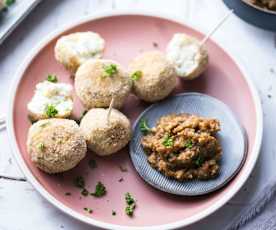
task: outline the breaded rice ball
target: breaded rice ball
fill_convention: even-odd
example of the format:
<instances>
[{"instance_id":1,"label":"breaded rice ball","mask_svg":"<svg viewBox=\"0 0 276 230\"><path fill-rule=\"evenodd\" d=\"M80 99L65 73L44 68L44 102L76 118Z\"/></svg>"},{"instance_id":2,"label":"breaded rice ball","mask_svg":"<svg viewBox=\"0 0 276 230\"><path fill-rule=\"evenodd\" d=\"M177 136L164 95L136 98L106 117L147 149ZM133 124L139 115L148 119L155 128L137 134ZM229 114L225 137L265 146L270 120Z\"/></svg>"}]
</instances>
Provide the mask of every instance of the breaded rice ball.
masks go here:
<instances>
[{"instance_id":1,"label":"breaded rice ball","mask_svg":"<svg viewBox=\"0 0 276 230\"><path fill-rule=\"evenodd\" d=\"M99 59L97 60L90 60L85 63L81 65L76 74L75 79L75 87L76 93L79 98L86 109L100 107L104 108L108 107L111 101L112 97L114 97L114 108L121 108L125 100L131 91L132 83L126 72L122 69L121 65L115 62L110 60Z\"/></svg>"},{"instance_id":2,"label":"breaded rice ball","mask_svg":"<svg viewBox=\"0 0 276 230\"><path fill-rule=\"evenodd\" d=\"M176 73L174 67L166 58L164 54L158 51L151 51L142 54L137 57L130 63L129 68L130 77L132 78L133 82L133 90L135 95L141 99L148 102L155 102L163 99L171 93L175 87L177 82Z\"/></svg>"},{"instance_id":3,"label":"breaded rice ball","mask_svg":"<svg viewBox=\"0 0 276 230\"><path fill-rule=\"evenodd\" d=\"M78 32L63 36L60 38L58 40L55 47L55 57L57 61L64 65L66 69L70 71L73 75L77 71L78 67L86 61L92 59L101 58L103 54L105 43L104 39L98 34L90 31L86 32Z\"/></svg>"},{"instance_id":4,"label":"breaded rice ball","mask_svg":"<svg viewBox=\"0 0 276 230\"><path fill-rule=\"evenodd\" d=\"M200 41L193 37L187 35L183 33L176 33L173 37L169 43L167 47L167 57L170 61L174 63L176 70L177 74L185 80L191 80L197 77L203 73L206 69L208 65L208 54L206 49L200 45Z\"/></svg>"},{"instance_id":5,"label":"breaded rice ball","mask_svg":"<svg viewBox=\"0 0 276 230\"><path fill-rule=\"evenodd\" d=\"M70 84L62 83L55 83L47 81L44 81L37 84L34 95L31 100L27 105L29 116L32 121L36 121L41 119L54 118L66 118L70 116L73 110L73 105L72 92L73 88Z\"/></svg>"},{"instance_id":6,"label":"breaded rice ball","mask_svg":"<svg viewBox=\"0 0 276 230\"><path fill-rule=\"evenodd\" d=\"M109 122L107 120L108 113L108 109L99 108L95 108L88 111L81 121L80 126L81 130L85 137L87 142L88 148L100 156L104 156L112 154L117 152L127 145L130 140L131 136L131 126L130 122L127 117L116 109L111 110Z\"/></svg>"},{"instance_id":7,"label":"breaded rice ball","mask_svg":"<svg viewBox=\"0 0 276 230\"><path fill-rule=\"evenodd\" d=\"M85 139L81 132L79 127L75 121L67 119L59 119L53 118L38 121L31 126L28 133L27 146L28 153L30 154L31 160L37 167L43 171L51 174L63 172L71 169L75 167L85 156L87 151L87 147Z\"/></svg>"}]
</instances>

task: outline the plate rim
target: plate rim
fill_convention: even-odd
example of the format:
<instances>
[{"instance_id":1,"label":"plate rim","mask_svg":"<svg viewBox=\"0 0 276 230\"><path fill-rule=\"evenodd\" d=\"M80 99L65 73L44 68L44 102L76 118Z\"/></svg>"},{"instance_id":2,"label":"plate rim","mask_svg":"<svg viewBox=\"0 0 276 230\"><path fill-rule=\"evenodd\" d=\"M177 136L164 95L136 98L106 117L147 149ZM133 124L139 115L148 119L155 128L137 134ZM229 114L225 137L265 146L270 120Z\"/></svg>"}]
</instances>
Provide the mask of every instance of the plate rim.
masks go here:
<instances>
[{"instance_id":1,"label":"plate rim","mask_svg":"<svg viewBox=\"0 0 276 230\"><path fill-rule=\"evenodd\" d=\"M60 34L79 25L91 21L116 16L139 16L154 17L174 22L191 28L202 34L205 34L199 27L191 23L185 22L181 17L173 15L172 13L166 13L158 11L154 11L139 9L135 9L133 10L106 10L95 13L76 21L76 22L65 25L49 34L36 45L28 54L17 70L11 85L9 96L9 101L7 121L7 129L9 141L12 149L12 153L19 167L28 180L40 194L54 206L63 212L72 217L87 224L107 229L129 230L140 229L138 230L147 229L153 230L156 229L174 229L190 225L208 216L216 211L229 201L240 189L249 177L255 165L259 155L263 133L263 113L260 99L256 89L252 81L249 77L248 71L236 60L239 60L235 54L235 59L229 50L224 48L214 39L212 39L233 61L237 65L249 87L252 96L256 111L256 120L257 118L255 141L252 151L252 160L248 166L248 170L244 172L244 175L236 182L236 186L227 193L219 200L203 211L185 219L161 225L139 226L133 226L113 224L108 223L88 217L77 212L67 206L53 196L42 186L31 172L23 159L16 141L13 122L14 119L13 114L14 102L19 84L25 71L33 59L46 44Z\"/></svg>"},{"instance_id":2,"label":"plate rim","mask_svg":"<svg viewBox=\"0 0 276 230\"><path fill-rule=\"evenodd\" d=\"M171 96L171 97L165 100L169 100L173 97L194 96L205 97L209 97L210 100L215 101L225 107L231 115L238 126L239 127L244 139L244 143L243 147L244 149L244 153L241 161L238 166L232 174L224 181L218 186L211 189L209 191L199 192L192 194L188 192L182 193L173 192L172 190L167 190L161 187L155 185L149 178L145 177L142 176L141 172L138 167L134 162L134 157L133 150L135 150L133 146L134 144L133 138L129 144L129 152L132 163L134 167L139 175L143 180L154 188L163 192L179 196L188 197L197 197L205 195L210 194L224 187L233 180L240 171L242 168L245 162L248 155L248 136L246 131L237 118L234 113L224 102L213 96L211 96L207 94L196 92L183 92ZM133 133L135 133L135 131L141 120L146 113L158 105L155 105L163 102L162 101L160 102L154 103L149 106L143 111L142 111L136 119L132 126ZM151 167L150 165L147 166Z\"/></svg>"}]
</instances>

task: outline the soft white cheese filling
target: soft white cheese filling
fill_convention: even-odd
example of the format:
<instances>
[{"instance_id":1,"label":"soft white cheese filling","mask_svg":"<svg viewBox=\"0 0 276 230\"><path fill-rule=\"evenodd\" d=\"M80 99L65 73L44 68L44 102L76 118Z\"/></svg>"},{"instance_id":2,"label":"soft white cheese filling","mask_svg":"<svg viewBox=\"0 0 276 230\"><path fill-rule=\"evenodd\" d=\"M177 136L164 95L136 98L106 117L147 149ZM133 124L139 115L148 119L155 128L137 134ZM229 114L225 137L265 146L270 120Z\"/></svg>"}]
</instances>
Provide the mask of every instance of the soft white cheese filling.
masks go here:
<instances>
[{"instance_id":1,"label":"soft white cheese filling","mask_svg":"<svg viewBox=\"0 0 276 230\"><path fill-rule=\"evenodd\" d=\"M70 84L60 83L54 83L47 81L43 81L45 82L38 83L36 86L35 93L33 97L27 106L29 111L35 114L40 115L45 115L45 112L48 105L52 105L56 108L58 112L57 116L62 116L67 115L67 114L72 112L73 108L73 102L71 97L72 91L72 87Z\"/></svg>"},{"instance_id":2,"label":"soft white cheese filling","mask_svg":"<svg viewBox=\"0 0 276 230\"><path fill-rule=\"evenodd\" d=\"M87 60L93 58L98 58L102 57L103 52L105 44L105 41L101 38L99 34L92 32L79 32L81 33L77 33L62 37L59 42L63 43L63 46L70 52L74 55L78 57L81 63L81 64Z\"/></svg>"},{"instance_id":3,"label":"soft white cheese filling","mask_svg":"<svg viewBox=\"0 0 276 230\"><path fill-rule=\"evenodd\" d=\"M167 47L167 59L174 63L176 71L178 75L184 77L188 75L193 72L196 68L198 68L199 63L198 60L198 56L200 53L200 46L198 41L184 34L175 34L169 43Z\"/></svg>"}]
</instances>

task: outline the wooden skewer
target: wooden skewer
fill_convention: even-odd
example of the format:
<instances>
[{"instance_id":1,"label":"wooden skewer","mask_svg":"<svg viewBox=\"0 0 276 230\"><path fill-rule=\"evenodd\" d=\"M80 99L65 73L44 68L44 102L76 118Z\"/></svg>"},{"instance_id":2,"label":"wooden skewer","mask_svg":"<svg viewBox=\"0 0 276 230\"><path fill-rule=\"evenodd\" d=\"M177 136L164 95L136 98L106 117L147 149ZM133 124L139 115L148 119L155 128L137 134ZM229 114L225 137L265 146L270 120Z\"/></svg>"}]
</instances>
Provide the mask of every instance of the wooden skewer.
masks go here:
<instances>
[{"instance_id":1,"label":"wooden skewer","mask_svg":"<svg viewBox=\"0 0 276 230\"><path fill-rule=\"evenodd\" d=\"M219 29L228 18L232 15L234 10L232 9L227 12L227 13L217 24L202 40L200 43L200 47L204 45L209 38Z\"/></svg>"},{"instance_id":2,"label":"wooden skewer","mask_svg":"<svg viewBox=\"0 0 276 230\"><path fill-rule=\"evenodd\" d=\"M109 124L110 120L111 111L112 111L114 103L114 97L112 97L108 110L107 117L107 124Z\"/></svg>"}]
</instances>

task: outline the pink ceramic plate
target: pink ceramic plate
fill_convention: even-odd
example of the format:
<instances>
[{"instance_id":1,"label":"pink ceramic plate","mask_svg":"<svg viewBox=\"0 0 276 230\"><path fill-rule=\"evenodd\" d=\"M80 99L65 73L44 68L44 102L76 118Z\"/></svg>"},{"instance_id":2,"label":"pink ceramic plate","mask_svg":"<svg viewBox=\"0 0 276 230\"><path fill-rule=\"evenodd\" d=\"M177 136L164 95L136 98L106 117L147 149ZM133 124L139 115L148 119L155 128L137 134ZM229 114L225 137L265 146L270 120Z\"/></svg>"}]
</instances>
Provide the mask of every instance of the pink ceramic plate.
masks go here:
<instances>
[{"instance_id":1,"label":"pink ceramic plate","mask_svg":"<svg viewBox=\"0 0 276 230\"><path fill-rule=\"evenodd\" d=\"M193 198L178 197L158 191L147 184L140 178L131 163L127 148L121 152L111 157L102 158L94 157L92 153L87 156L77 168L60 176L47 175L36 168L31 162L26 149L26 137L30 123L27 118L27 112L26 105L32 96L35 85L40 81L44 80L48 73L54 73L58 75L60 81L73 83L68 73L54 58L54 46L58 37L72 32L92 30L102 35L106 42L105 58L114 59L126 66L131 59L142 51L159 49L164 51L167 43L174 33L183 32L202 39L204 35L172 17L166 17L136 12L121 12L113 13L109 12L87 19L49 37L37 48L32 53L17 73L16 80L13 86L10 104L8 127L9 135L16 158L27 178L44 197L57 207L71 216L89 224L111 229L164 229L180 227L193 223L209 215L226 203L241 187L247 179L255 164L259 152L262 135L262 113L259 99L253 86L249 79L228 54L213 41L208 41L207 46L210 56L210 63L207 71L199 79L189 82L179 82L178 86L174 93L191 91L204 93L215 97L222 101L230 107L246 130L248 134L249 144L249 152L245 163L242 169L234 179L224 188L210 195ZM82 197L78 189L73 186L73 178L79 175L85 176L88 189L92 191L98 181L102 181L106 186L108 191L104 198ZM133 121L148 105L137 100L134 96L130 96L122 111ZM124 214L124 196L125 192L130 192L138 200L134 217L130 218ZM90 169L87 162L91 158L96 158L98 166L96 169ZM80 114L82 110L79 103L75 105L75 113ZM94 210L93 214L89 214L82 209L87 206ZM122 172L119 168L119 164L127 168L129 172ZM70 192L72 196L65 196L65 192ZM116 216L112 216L112 210L117 212ZM124 178L122 182L118 182L120 178Z\"/></svg>"}]
</instances>

